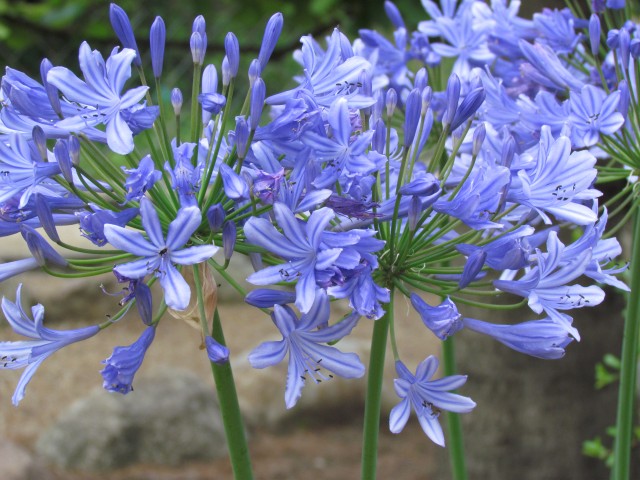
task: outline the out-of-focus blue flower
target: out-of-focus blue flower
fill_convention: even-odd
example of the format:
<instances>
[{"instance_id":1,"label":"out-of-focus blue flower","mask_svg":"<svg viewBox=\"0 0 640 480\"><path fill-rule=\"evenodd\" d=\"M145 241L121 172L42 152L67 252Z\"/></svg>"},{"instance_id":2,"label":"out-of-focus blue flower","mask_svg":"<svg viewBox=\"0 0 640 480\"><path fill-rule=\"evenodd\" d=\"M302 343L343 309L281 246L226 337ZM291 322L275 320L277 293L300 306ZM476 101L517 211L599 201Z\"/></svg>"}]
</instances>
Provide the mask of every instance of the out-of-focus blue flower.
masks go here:
<instances>
[{"instance_id":1,"label":"out-of-focus blue flower","mask_svg":"<svg viewBox=\"0 0 640 480\"><path fill-rule=\"evenodd\" d=\"M600 135L612 135L621 128L625 121L623 116L618 109L620 98L620 91L616 91L607 95L603 89L590 85L584 85L579 94L573 91L570 98L571 112L570 120L572 127L572 139L576 147L592 147L599 141Z\"/></svg>"},{"instance_id":2,"label":"out-of-focus blue flower","mask_svg":"<svg viewBox=\"0 0 640 480\"><path fill-rule=\"evenodd\" d=\"M140 209L143 227L150 239L145 239L140 231L130 230L111 224L105 225L104 233L109 243L122 250L143 258L134 261L117 265L113 268L118 274L130 278L142 278L149 274L158 277L164 292L166 305L176 310L183 310L188 306L192 290L173 264L188 265L200 263L212 257L219 248L214 245L200 245L183 248L202 221L200 210L196 207L182 208L170 225L165 239L159 219L152 202L145 197L140 200Z\"/></svg>"},{"instance_id":3,"label":"out-of-focus blue flower","mask_svg":"<svg viewBox=\"0 0 640 480\"><path fill-rule=\"evenodd\" d=\"M364 375L365 369L356 353L344 353L334 347L329 346L324 343L337 341L350 333L357 323L359 316L355 313L333 325L326 327L330 314L329 299L323 291L319 290L309 311L298 319L291 308L275 304L272 319L284 338L279 341L264 342L251 352L248 360L254 368L263 368L279 364L289 353L289 362L285 395L286 408L292 408L296 403L308 378L318 383L333 376L322 372L325 370L346 378L358 378Z\"/></svg>"},{"instance_id":4,"label":"out-of-focus blue flower","mask_svg":"<svg viewBox=\"0 0 640 480\"><path fill-rule=\"evenodd\" d=\"M91 337L99 332L99 326L92 326L66 331L54 330L44 327L44 307L39 304L32 307L31 311L33 319L23 310L21 302L21 294L22 284L17 287L15 304L3 296L1 304L2 310L13 331L31 340L0 342L0 369L16 369L26 367L18 383L12 399L13 404L17 405L23 399L26 387L42 362L55 352L68 345Z\"/></svg>"},{"instance_id":5,"label":"out-of-focus blue flower","mask_svg":"<svg viewBox=\"0 0 640 480\"><path fill-rule=\"evenodd\" d=\"M101 371L104 380L103 384L103 388L109 391L126 394L134 390L132 385L135 374L142 364L145 355L155 336L155 326L149 326L133 344L123 347L115 347L111 356L102 362L107 366Z\"/></svg>"},{"instance_id":6,"label":"out-of-focus blue flower","mask_svg":"<svg viewBox=\"0 0 640 480\"><path fill-rule=\"evenodd\" d=\"M412 409L416 412L420 425L427 436L435 443L441 446L445 444L444 435L438 420L438 416L442 410L458 413L468 413L477 405L470 398L448 392L458 388L466 383L467 376L459 375L444 377L437 380L431 380L437 369L439 363L436 357L430 355L418 365L414 376L400 360L396 361L396 371L399 378L394 380L395 393L403 400L391 410L389 419L390 431L394 433L399 433L407 423Z\"/></svg>"}]
</instances>

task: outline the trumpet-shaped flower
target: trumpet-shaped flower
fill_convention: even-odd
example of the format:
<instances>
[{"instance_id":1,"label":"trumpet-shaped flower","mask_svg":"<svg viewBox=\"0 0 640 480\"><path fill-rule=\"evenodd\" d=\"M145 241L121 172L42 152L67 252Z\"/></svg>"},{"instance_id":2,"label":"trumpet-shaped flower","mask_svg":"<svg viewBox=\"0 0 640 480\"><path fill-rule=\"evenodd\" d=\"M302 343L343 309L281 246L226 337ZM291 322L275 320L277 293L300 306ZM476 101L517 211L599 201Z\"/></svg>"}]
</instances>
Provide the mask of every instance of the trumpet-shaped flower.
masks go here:
<instances>
[{"instance_id":1,"label":"trumpet-shaped flower","mask_svg":"<svg viewBox=\"0 0 640 480\"><path fill-rule=\"evenodd\" d=\"M15 333L31 339L22 341L0 342L0 369L12 369L25 368L12 398L13 405L17 405L23 399L26 387L42 362L52 354L67 345L89 338L99 332L99 326L92 326L66 331L54 330L44 327L44 307L39 304L32 307L32 320L24 310L21 303L21 291L22 285L18 285L15 304L3 296L1 304L2 311Z\"/></svg>"},{"instance_id":2,"label":"trumpet-shaped flower","mask_svg":"<svg viewBox=\"0 0 640 480\"><path fill-rule=\"evenodd\" d=\"M184 248L190 237L199 226L202 220L198 207L188 207L180 209L176 218L171 222L165 239L157 213L151 201L143 197L140 202L141 222L150 240L145 239L141 232L127 229L117 225L107 224L104 228L104 234L110 244L120 249L142 258L134 261L118 265L113 269L120 275L133 279L142 278L149 274L157 275L163 289L167 306L177 310L183 310L188 306L191 293L190 287L173 264L190 265L205 261L213 256L219 248L214 245L201 245Z\"/></svg>"},{"instance_id":3,"label":"trumpet-shaped flower","mask_svg":"<svg viewBox=\"0 0 640 480\"><path fill-rule=\"evenodd\" d=\"M437 358L433 356L429 356L418 365L414 376L400 360L396 361L396 371L399 377L393 381L396 393L402 400L391 410L389 420L391 433L399 433L403 429L409 418L412 406L415 411L421 426L426 435L435 443L441 446L445 445L444 434L437 418L442 410L458 413L468 413L477 405L470 398L449 392L460 387L465 384L468 376L458 375L450 376L435 380L431 380L439 365Z\"/></svg>"},{"instance_id":4,"label":"trumpet-shaped flower","mask_svg":"<svg viewBox=\"0 0 640 480\"><path fill-rule=\"evenodd\" d=\"M315 296L315 300L308 313L304 314L298 319L291 308L275 304L272 318L283 337L280 341L265 342L252 351L248 358L253 368L263 368L280 363L288 353L289 359L285 398L286 408L291 408L295 405L308 378L317 383L332 378L332 374L325 375L322 370L327 370L345 378L358 378L364 375L365 369L356 353L344 353L332 346L324 345L324 343L337 341L350 333L355 326L359 318L358 314L353 314L336 324L326 327L321 327L329 322L330 310L329 300L324 291L320 290Z\"/></svg>"},{"instance_id":5,"label":"trumpet-shaped flower","mask_svg":"<svg viewBox=\"0 0 640 480\"><path fill-rule=\"evenodd\" d=\"M127 394L133 390L132 382L135 374L140 367L144 358L146 352L153 340L155 335L155 326L149 326L138 339L133 344L123 347L116 347L110 357L103 361L106 366L101 372L104 380L103 386L106 390L123 394Z\"/></svg>"}]
</instances>

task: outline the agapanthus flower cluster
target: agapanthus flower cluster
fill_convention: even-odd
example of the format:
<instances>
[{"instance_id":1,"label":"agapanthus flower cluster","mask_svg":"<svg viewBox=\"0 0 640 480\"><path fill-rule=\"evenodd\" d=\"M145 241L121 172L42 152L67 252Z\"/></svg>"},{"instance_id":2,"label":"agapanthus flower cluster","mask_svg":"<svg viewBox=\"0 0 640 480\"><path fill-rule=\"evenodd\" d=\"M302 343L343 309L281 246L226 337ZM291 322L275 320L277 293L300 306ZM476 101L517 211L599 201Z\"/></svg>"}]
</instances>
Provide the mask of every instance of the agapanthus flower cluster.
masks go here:
<instances>
[{"instance_id":1,"label":"agapanthus flower cluster","mask_svg":"<svg viewBox=\"0 0 640 480\"><path fill-rule=\"evenodd\" d=\"M172 89L170 106L162 101L163 75L165 24L159 16L151 27L149 48L140 50L125 12L113 4L110 19L121 43L105 56L84 42L79 49L79 72L43 60L39 80L9 68L3 78L0 118L0 234L21 234L33 257L0 265L1 280L38 268L55 276L92 276L112 271L119 283L127 284L119 311L103 324L75 331L53 332L42 327L43 308L34 306L34 329L19 303L3 300L3 311L16 332L33 340L0 343L5 368L28 366L14 398L16 404L39 363L56 350L118 324L136 303L142 320L140 339L128 347L116 347L102 372L105 389L127 393L167 308L178 312L205 302L199 267L207 263L218 279L236 285L228 268L240 254L249 257L255 270L246 280L259 287L247 294L247 302L268 312L283 340L261 343L248 357L254 368L265 368L289 358L284 403L293 408L307 383L338 377L362 377L366 368L355 353L342 351L340 341L360 322L394 322L389 304L396 295L408 296L427 327L442 340L464 329L488 335L518 352L547 359L562 358L566 345L580 338L570 311L602 303L605 294L596 282L625 287L610 264L621 251L616 239L603 237L607 211L599 208L593 144L623 127L630 90L615 82L620 54L602 64L604 84L591 84L588 70L581 74L557 55L577 55L585 26L565 12L545 11L528 21L517 17L518 1L423 2L430 17L410 33L393 3L384 4L394 29L393 40L367 29L352 41L336 28L325 40L304 36L295 57L302 65L296 86L283 91L261 79L282 29L283 15L276 14L268 21L258 57L249 68L250 85L242 108L237 111L233 99L241 49L235 34L214 37L226 47L221 65L207 64L206 46L213 38L202 15L195 19L190 42L194 80L191 93ZM442 446L445 440L437 419L439 411L469 412L476 403L451 391L463 386L467 377L459 375L432 380L439 362L427 351L414 376L402 360L402 347L392 338L398 376L394 383L401 401L390 415L391 431L401 431L413 407L427 436ZM499 325L462 316L457 305L492 307L477 296L500 295L515 308L528 306L536 319L517 325ZM211 360L222 364L232 354L212 336L208 324L215 312L201 308L202 337ZM92 250L61 241L55 229L74 223L95 246ZM429 75L448 56L455 60L446 85ZM352 311L341 320L331 317L331 300L342 300ZM571 228L576 240L565 244L558 231ZM190 127L186 134L180 128L188 103ZM149 287L158 282L161 293L154 299ZM62 257L51 245L67 250Z\"/></svg>"}]
</instances>

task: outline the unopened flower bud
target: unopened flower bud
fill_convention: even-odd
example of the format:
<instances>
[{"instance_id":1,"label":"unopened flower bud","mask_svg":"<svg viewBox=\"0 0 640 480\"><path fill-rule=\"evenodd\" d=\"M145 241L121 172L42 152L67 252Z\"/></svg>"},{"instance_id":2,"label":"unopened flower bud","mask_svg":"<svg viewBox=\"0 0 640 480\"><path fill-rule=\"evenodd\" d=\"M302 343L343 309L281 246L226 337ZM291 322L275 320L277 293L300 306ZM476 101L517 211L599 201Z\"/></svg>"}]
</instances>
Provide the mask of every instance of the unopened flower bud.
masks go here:
<instances>
[{"instance_id":1,"label":"unopened flower bud","mask_svg":"<svg viewBox=\"0 0 640 480\"><path fill-rule=\"evenodd\" d=\"M192 54L192 59L194 64L199 65L203 65L206 48L206 45L201 35L197 32L193 32L190 39L190 46Z\"/></svg>"},{"instance_id":2,"label":"unopened flower bud","mask_svg":"<svg viewBox=\"0 0 640 480\"><path fill-rule=\"evenodd\" d=\"M404 138L403 145L406 149L411 145L414 139L421 114L421 106L422 102L420 93L417 89L413 89L408 95L405 106L405 117Z\"/></svg>"},{"instance_id":3,"label":"unopened flower bud","mask_svg":"<svg viewBox=\"0 0 640 480\"><path fill-rule=\"evenodd\" d=\"M46 140L46 136L43 130L40 126L36 125L32 131L32 138L37 150L40 157L43 161L47 161L48 156Z\"/></svg>"},{"instance_id":4,"label":"unopened flower bud","mask_svg":"<svg viewBox=\"0 0 640 480\"><path fill-rule=\"evenodd\" d=\"M235 140L236 150L238 157L242 159L245 158L247 152L249 133L249 126L244 116L236 116Z\"/></svg>"},{"instance_id":5,"label":"unopened flower bud","mask_svg":"<svg viewBox=\"0 0 640 480\"><path fill-rule=\"evenodd\" d=\"M221 231L223 225L225 220L226 214L222 205L218 203L211 206L207 211L206 215L210 228L213 233L217 233Z\"/></svg>"},{"instance_id":6,"label":"unopened flower bud","mask_svg":"<svg viewBox=\"0 0 640 480\"><path fill-rule=\"evenodd\" d=\"M205 346L207 353L208 357L211 362L218 364L226 364L228 361L230 353L228 348L218 342L211 336L207 336L205 339Z\"/></svg>"},{"instance_id":7,"label":"unopened flower bud","mask_svg":"<svg viewBox=\"0 0 640 480\"><path fill-rule=\"evenodd\" d=\"M275 13L269 20L266 26L263 38L258 57L262 71L265 67L275 47L281 33L283 24L283 17L281 13Z\"/></svg>"},{"instance_id":8,"label":"unopened flower bud","mask_svg":"<svg viewBox=\"0 0 640 480\"><path fill-rule=\"evenodd\" d=\"M159 16L157 16L152 25L150 31L150 48L152 67L155 78L159 78L162 74L165 48L166 34L166 30L164 20Z\"/></svg>"},{"instance_id":9,"label":"unopened flower bud","mask_svg":"<svg viewBox=\"0 0 640 480\"><path fill-rule=\"evenodd\" d=\"M486 136L486 128L484 122L478 125L475 129L473 135L472 156L476 157L479 153L482 145Z\"/></svg>"},{"instance_id":10,"label":"unopened flower bud","mask_svg":"<svg viewBox=\"0 0 640 480\"><path fill-rule=\"evenodd\" d=\"M395 89L391 88L387 91L386 98L386 109L387 117L392 117L397 104L397 93Z\"/></svg>"},{"instance_id":11,"label":"unopened flower bud","mask_svg":"<svg viewBox=\"0 0 640 480\"><path fill-rule=\"evenodd\" d=\"M180 115L183 102L183 97L180 88L173 88L171 94L171 102L175 115L178 116Z\"/></svg>"},{"instance_id":12,"label":"unopened flower bud","mask_svg":"<svg viewBox=\"0 0 640 480\"><path fill-rule=\"evenodd\" d=\"M384 4L384 9L387 16L395 28L404 28L405 25L399 10L393 2L387 0Z\"/></svg>"},{"instance_id":13,"label":"unopened flower bud","mask_svg":"<svg viewBox=\"0 0 640 480\"><path fill-rule=\"evenodd\" d=\"M226 36L224 42L225 50L227 59L229 63L230 73L231 78L236 78L238 71L240 58L239 43L237 38L232 32L228 32Z\"/></svg>"},{"instance_id":14,"label":"unopened flower bud","mask_svg":"<svg viewBox=\"0 0 640 480\"><path fill-rule=\"evenodd\" d=\"M53 150L55 158L66 181L73 185L72 163L68 147L68 142L62 139L58 139L56 143Z\"/></svg>"},{"instance_id":15,"label":"unopened flower bud","mask_svg":"<svg viewBox=\"0 0 640 480\"><path fill-rule=\"evenodd\" d=\"M283 305L291 303L294 303L296 298L295 293L288 291L258 288L248 293L245 298L245 302L258 308L271 308L275 305Z\"/></svg>"},{"instance_id":16,"label":"unopened flower bud","mask_svg":"<svg viewBox=\"0 0 640 480\"><path fill-rule=\"evenodd\" d=\"M419 69L415 76L414 81L414 88L416 88L422 91L427 87L428 81L428 73L425 67Z\"/></svg>"},{"instance_id":17,"label":"unopened flower bud","mask_svg":"<svg viewBox=\"0 0 640 480\"><path fill-rule=\"evenodd\" d=\"M421 115L425 116L430 106L432 98L432 91L431 87L426 86L422 91L421 96Z\"/></svg>"},{"instance_id":18,"label":"unopened flower bud","mask_svg":"<svg viewBox=\"0 0 640 480\"><path fill-rule=\"evenodd\" d=\"M74 166L78 166L80 162L80 142L78 138L74 136L70 136L68 139L67 144L72 165Z\"/></svg>"},{"instance_id":19,"label":"unopened flower bud","mask_svg":"<svg viewBox=\"0 0 640 480\"><path fill-rule=\"evenodd\" d=\"M235 248L237 236L237 232L235 222L231 221L226 221L223 227L222 236L223 248L225 263L228 263L232 256Z\"/></svg>"},{"instance_id":20,"label":"unopened flower bud","mask_svg":"<svg viewBox=\"0 0 640 480\"><path fill-rule=\"evenodd\" d=\"M445 93L447 107L444 112L442 120L443 126L447 127L451 125L457 110L461 87L459 78L456 74L452 74L449 78Z\"/></svg>"},{"instance_id":21,"label":"unopened flower bud","mask_svg":"<svg viewBox=\"0 0 640 480\"><path fill-rule=\"evenodd\" d=\"M113 2L110 6L110 10L109 15L111 24L115 32L123 47L131 49L136 52L136 56L132 63L140 68L141 64L141 61L133 30L129 18L124 10Z\"/></svg>"},{"instance_id":22,"label":"unopened flower bud","mask_svg":"<svg viewBox=\"0 0 640 480\"><path fill-rule=\"evenodd\" d=\"M248 71L248 75L250 87L252 87L256 79L260 77L261 72L261 68L260 63L257 59L253 59L250 64Z\"/></svg>"},{"instance_id":23,"label":"unopened flower bud","mask_svg":"<svg viewBox=\"0 0 640 480\"><path fill-rule=\"evenodd\" d=\"M230 83L232 78L232 72L228 57L225 55L222 62L221 67L222 77L222 81L223 87L227 87Z\"/></svg>"}]
</instances>

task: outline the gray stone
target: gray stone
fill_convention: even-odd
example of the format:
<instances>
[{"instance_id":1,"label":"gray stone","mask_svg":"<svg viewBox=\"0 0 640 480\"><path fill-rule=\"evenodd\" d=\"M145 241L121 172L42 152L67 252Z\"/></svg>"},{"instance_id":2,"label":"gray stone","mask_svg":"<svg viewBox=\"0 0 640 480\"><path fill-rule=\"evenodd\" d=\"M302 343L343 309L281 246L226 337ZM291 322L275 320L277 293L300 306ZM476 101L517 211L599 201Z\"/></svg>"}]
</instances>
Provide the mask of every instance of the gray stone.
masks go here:
<instances>
[{"instance_id":1,"label":"gray stone","mask_svg":"<svg viewBox=\"0 0 640 480\"><path fill-rule=\"evenodd\" d=\"M167 369L145 377L136 378L135 391L125 395L98 390L77 401L61 414L57 421L41 435L36 444L37 453L50 462L62 468L96 471L118 468L135 463L147 463L176 466L190 460L209 460L226 455L226 447L219 409L213 390L188 371L173 369Z\"/></svg>"},{"instance_id":2,"label":"gray stone","mask_svg":"<svg viewBox=\"0 0 640 480\"><path fill-rule=\"evenodd\" d=\"M0 445L0 477L3 480L48 480L52 476L46 472L40 464L34 460L33 455L25 449L10 441L4 440Z\"/></svg>"}]
</instances>

